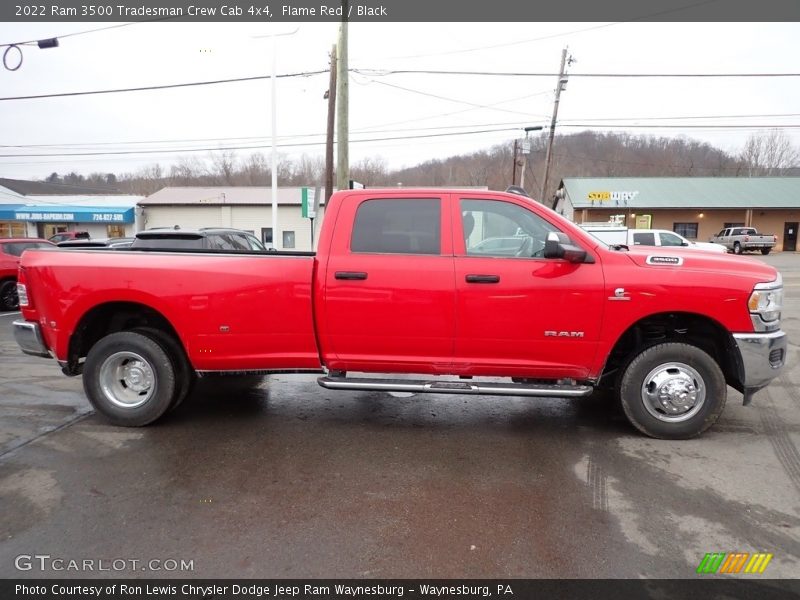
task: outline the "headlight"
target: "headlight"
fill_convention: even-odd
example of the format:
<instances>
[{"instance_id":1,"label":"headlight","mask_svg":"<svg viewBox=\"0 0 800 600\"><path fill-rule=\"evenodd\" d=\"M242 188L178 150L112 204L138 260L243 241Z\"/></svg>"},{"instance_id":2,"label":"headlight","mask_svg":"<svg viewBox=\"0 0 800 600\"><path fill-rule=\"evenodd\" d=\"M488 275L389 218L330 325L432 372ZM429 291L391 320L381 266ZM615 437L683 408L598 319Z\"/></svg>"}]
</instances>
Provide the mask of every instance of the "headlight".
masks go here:
<instances>
[{"instance_id":1,"label":"headlight","mask_svg":"<svg viewBox=\"0 0 800 600\"><path fill-rule=\"evenodd\" d=\"M765 322L771 322L780 319L783 301L783 292L782 279L779 273L777 281L756 284L752 293L748 301L748 307L751 314L757 315Z\"/></svg>"}]
</instances>

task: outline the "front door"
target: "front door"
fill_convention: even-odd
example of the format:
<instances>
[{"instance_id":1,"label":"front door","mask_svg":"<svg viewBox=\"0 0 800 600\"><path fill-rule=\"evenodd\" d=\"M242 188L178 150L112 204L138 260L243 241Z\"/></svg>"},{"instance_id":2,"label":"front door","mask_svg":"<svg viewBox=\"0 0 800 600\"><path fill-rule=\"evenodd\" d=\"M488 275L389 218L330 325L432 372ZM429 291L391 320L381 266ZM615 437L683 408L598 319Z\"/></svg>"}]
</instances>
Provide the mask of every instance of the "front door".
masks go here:
<instances>
[{"instance_id":1,"label":"front door","mask_svg":"<svg viewBox=\"0 0 800 600\"><path fill-rule=\"evenodd\" d=\"M572 377L579 379L587 376L598 344L602 314L604 284L601 264L574 264L562 259L543 259L544 245L548 232L558 231L557 227L535 212L523 198L518 201L472 197L454 198L453 221L457 223L454 234L455 254L456 322L455 359L458 374L470 375L516 376L530 378Z\"/></svg>"},{"instance_id":2,"label":"front door","mask_svg":"<svg viewBox=\"0 0 800 600\"><path fill-rule=\"evenodd\" d=\"M455 324L452 239L447 196L371 198L356 194L344 200L336 219L337 234L333 238L324 277L324 289L318 324L321 349L327 366L332 369L348 371L446 373L452 369ZM350 230L351 235L337 235Z\"/></svg>"},{"instance_id":3,"label":"front door","mask_svg":"<svg viewBox=\"0 0 800 600\"><path fill-rule=\"evenodd\" d=\"M783 251L796 251L798 232L798 222L785 222L783 237Z\"/></svg>"}]
</instances>

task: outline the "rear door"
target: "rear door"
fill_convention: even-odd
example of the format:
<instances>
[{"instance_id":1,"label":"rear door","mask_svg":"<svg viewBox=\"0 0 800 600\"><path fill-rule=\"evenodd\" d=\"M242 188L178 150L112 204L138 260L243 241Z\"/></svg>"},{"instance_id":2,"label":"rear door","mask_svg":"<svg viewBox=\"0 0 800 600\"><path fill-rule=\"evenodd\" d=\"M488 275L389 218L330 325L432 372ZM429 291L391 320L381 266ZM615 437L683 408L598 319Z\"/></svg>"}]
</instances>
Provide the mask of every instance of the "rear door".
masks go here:
<instances>
[{"instance_id":1,"label":"rear door","mask_svg":"<svg viewBox=\"0 0 800 600\"><path fill-rule=\"evenodd\" d=\"M448 195L397 195L390 197L369 197L361 193L344 198L337 218L327 264L323 273L325 281L319 326L321 347L326 364L332 369L355 371L397 371L427 373L449 372L452 368L455 325L454 266Z\"/></svg>"},{"instance_id":2,"label":"rear door","mask_svg":"<svg viewBox=\"0 0 800 600\"><path fill-rule=\"evenodd\" d=\"M596 351L602 318L604 281L601 264L573 264L561 259L543 259L544 243L548 233L559 229L537 213L526 199L492 198L488 193L485 197L468 196L454 197L453 208L455 260L456 310L457 317L455 345L456 372L466 375L481 375L535 377L586 377ZM515 256L501 255L491 256L473 251L487 239L511 235L524 238Z\"/></svg>"}]
</instances>

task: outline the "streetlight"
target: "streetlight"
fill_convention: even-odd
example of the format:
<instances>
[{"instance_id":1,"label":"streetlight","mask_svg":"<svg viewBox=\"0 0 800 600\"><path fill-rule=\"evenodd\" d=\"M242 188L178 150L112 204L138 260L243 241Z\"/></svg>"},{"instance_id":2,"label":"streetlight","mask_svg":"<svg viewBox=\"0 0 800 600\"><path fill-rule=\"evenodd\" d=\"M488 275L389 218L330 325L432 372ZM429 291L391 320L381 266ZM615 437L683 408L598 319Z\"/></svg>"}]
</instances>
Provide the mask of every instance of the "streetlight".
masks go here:
<instances>
[{"instance_id":1,"label":"streetlight","mask_svg":"<svg viewBox=\"0 0 800 600\"><path fill-rule=\"evenodd\" d=\"M264 36L254 36L254 38L272 37L272 62L271 85L271 106L272 137L271 162L271 219L273 243L273 248L277 248L277 166L277 139L276 92L277 37L281 37L294 35L299 29L299 27L290 32L271 34Z\"/></svg>"},{"instance_id":2,"label":"streetlight","mask_svg":"<svg viewBox=\"0 0 800 600\"><path fill-rule=\"evenodd\" d=\"M527 156L530 152L530 148L529 133L532 131L538 131L544 128L541 126L532 126L523 128L526 134L523 143L522 151L523 155L523 162L521 170L520 181L520 187L524 189L525 170L527 165Z\"/></svg>"}]
</instances>

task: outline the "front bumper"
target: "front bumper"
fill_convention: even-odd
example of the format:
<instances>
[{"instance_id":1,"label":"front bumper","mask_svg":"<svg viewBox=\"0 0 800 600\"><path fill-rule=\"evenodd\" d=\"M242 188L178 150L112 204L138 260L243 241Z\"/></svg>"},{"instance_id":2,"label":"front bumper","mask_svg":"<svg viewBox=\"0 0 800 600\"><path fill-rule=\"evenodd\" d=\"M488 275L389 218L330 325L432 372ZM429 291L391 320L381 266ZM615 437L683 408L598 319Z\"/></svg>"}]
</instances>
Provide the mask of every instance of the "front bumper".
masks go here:
<instances>
[{"instance_id":1,"label":"front bumper","mask_svg":"<svg viewBox=\"0 0 800 600\"><path fill-rule=\"evenodd\" d=\"M754 393L765 387L775 378L779 376L784 366L787 352L787 338L784 331L775 331L766 333L752 333L732 334L740 354L742 367L742 382L744 389L744 405L749 404Z\"/></svg>"},{"instance_id":2,"label":"front bumper","mask_svg":"<svg viewBox=\"0 0 800 600\"><path fill-rule=\"evenodd\" d=\"M39 325L40 324L26 321L13 321L13 332L15 340L23 352L30 355L50 358L51 354L44 342Z\"/></svg>"}]
</instances>

